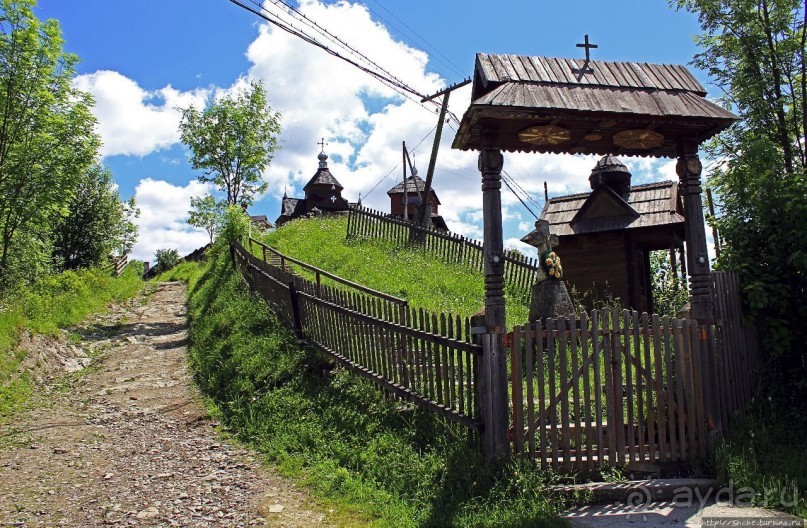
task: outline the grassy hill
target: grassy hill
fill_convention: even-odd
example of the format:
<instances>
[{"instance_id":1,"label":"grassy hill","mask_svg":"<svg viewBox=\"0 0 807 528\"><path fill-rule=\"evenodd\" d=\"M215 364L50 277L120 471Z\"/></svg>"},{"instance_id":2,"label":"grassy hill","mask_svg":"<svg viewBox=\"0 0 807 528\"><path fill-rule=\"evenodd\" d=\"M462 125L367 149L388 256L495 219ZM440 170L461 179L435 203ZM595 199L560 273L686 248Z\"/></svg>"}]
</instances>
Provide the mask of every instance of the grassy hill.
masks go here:
<instances>
[{"instance_id":1,"label":"grassy hill","mask_svg":"<svg viewBox=\"0 0 807 528\"><path fill-rule=\"evenodd\" d=\"M347 218L301 219L290 223L261 237L256 238L288 255L355 282L392 295L407 299L411 305L436 312L446 312L468 317L484 309L484 277L479 271L466 266L445 264L427 251L397 245L381 240L345 240ZM507 315L508 327L526 322L528 314L528 304L517 299L506 289Z\"/></svg>"},{"instance_id":2,"label":"grassy hill","mask_svg":"<svg viewBox=\"0 0 807 528\"><path fill-rule=\"evenodd\" d=\"M214 250L204 268L190 279L189 311L192 367L213 411L229 430L264 453L283 472L306 484L335 511L333 521L345 526L420 527L534 527L567 525L557 516L564 503L548 486L558 478L527 463L513 462L495 472L482 462L476 442L465 429L392 398L358 376L334 367L315 351L298 346L292 333L270 313L260 298L246 290L243 282L232 268L228 252L220 246ZM267 236L266 241L286 253L363 284L407 299L415 306L467 315L477 312L483 304L482 280L478 273L459 266L447 266L420 252L373 243L344 240L345 219L298 220Z\"/></svg>"}]
</instances>

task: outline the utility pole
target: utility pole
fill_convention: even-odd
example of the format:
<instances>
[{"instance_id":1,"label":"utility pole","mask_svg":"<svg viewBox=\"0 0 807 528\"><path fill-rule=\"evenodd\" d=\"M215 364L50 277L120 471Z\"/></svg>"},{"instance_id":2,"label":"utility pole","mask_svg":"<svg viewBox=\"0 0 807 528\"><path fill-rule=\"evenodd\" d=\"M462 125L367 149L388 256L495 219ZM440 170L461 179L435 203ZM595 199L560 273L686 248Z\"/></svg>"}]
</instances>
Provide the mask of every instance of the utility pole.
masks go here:
<instances>
[{"instance_id":1,"label":"utility pole","mask_svg":"<svg viewBox=\"0 0 807 528\"><path fill-rule=\"evenodd\" d=\"M407 178L406 166L407 154L405 143L405 141L402 141L402 155L403 177L404 194L403 198L404 212L404 218L408 221L408 192L406 180Z\"/></svg>"},{"instance_id":2,"label":"utility pole","mask_svg":"<svg viewBox=\"0 0 807 528\"><path fill-rule=\"evenodd\" d=\"M451 92L470 83L472 79L468 78L463 81L422 99L421 102L427 102L443 94L443 100L439 115L439 119L436 131L423 192L417 213L416 224L422 227L426 227L426 209L429 205L429 197L435 168L438 149L441 139L442 131L448 106L449 98Z\"/></svg>"}]
</instances>

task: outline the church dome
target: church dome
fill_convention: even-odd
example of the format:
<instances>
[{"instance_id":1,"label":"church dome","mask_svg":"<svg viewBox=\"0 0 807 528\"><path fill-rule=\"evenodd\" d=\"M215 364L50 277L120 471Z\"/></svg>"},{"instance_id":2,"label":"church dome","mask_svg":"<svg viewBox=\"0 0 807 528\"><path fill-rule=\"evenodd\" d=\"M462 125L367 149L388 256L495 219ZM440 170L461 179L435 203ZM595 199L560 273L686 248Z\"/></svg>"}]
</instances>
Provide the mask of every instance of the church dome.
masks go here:
<instances>
[{"instance_id":1,"label":"church dome","mask_svg":"<svg viewBox=\"0 0 807 528\"><path fill-rule=\"evenodd\" d=\"M600 159L592 170L589 179L592 190L603 184L608 186L627 201L630 194L631 178L631 174L625 165L616 157L612 155L606 155Z\"/></svg>"}]
</instances>

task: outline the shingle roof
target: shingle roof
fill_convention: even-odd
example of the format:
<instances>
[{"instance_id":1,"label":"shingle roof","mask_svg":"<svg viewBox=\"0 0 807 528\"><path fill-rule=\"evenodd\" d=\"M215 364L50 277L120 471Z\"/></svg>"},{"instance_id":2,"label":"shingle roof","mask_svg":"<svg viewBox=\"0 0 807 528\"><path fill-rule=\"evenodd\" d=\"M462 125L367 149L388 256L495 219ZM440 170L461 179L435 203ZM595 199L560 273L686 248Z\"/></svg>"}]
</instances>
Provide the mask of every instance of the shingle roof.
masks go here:
<instances>
[{"instance_id":1,"label":"shingle roof","mask_svg":"<svg viewBox=\"0 0 807 528\"><path fill-rule=\"evenodd\" d=\"M581 59L521 56L505 54L499 55L479 53L477 57L476 73L483 85L493 82L527 81L537 83L561 84L659 90L676 90L693 92L702 96L706 94L706 90L684 66L674 65L590 60L589 65L592 72L581 75L574 72L583 67L585 61Z\"/></svg>"},{"instance_id":2,"label":"shingle roof","mask_svg":"<svg viewBox=\"0 0 807 528\"><path fill-rule=\"evenodd\" d=\"M594 221L586 220L572 225L573 220L592 193L583 193L566 196L549 198L540 218L549 221L551 233L563 236L620 229L630 229L684 223L684 219L678 198L678 184L673 181L664 181L631 187L628 205L638 214L638 218L629 215L598 218Z\"/></svg>"},{"instance_id":3,"label":"shingle roof","mask_svg":"<svg viewBox=\"0 0 807 528\"><path fill-rule=\"evenodd\" d=\"M405 182L399 182L386 193L389 195L409 193L423 192L425 188L425 181L421 179L418 175L413 175L406 178ZM437 200L437 203L440 204L439 198L432 187L431 192Z\"/></svg>"},{"instance_id":4,"label":"shingle roof","mask_svg":"<svg viewBox=\"0 0 807 528\"><path fill-rule=\"evenodd\" d=\"M465 150L482 148L482 130L497 129L499 148L510 151L634 155L677 157L681 141L704 141L732 124L738 117L705 98L706 90L684 66L627 62L590 61L585 72L580 71L586 62L581 59L480 54L476 58L471 105L464 115L452 147Z\"/></svg>"},{"instance_id":5,"label":"shingle roof","mask_svg":"<svg viewBox=\"0 0 807 528\"><path fill-rule=\"evenodd\" d=\"M302 215L307 212L305 199L301 199L284 197L282 200L280 216L292 217Z\"/></svg>"},{"instance_id":6,"label":"shingle roof","mask_svg":"<svg viewBox=\"0 0 807 528\"><path fill-rule=\"evenodd\" d=\"M317 185L323 185L332 186L332 185L341 190L344 188L330 172L328 168L324 167L325 168L319 168L315 174L303 188L304 191L308 190L310 186Z\"/></svg>"}]
</instances>

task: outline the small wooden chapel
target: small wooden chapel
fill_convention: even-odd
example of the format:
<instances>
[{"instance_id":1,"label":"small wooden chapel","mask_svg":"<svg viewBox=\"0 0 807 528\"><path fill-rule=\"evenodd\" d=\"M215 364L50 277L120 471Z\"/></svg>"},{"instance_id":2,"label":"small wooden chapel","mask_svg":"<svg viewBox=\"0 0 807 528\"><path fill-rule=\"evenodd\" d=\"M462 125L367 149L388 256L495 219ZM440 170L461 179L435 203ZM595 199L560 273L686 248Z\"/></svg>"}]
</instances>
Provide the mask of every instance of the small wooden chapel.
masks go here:
<instances>
[{"instance_id":1,"label":"small wooden chapel","mask_svg":"<svg viewBox=\"0 0 807 528\"><path fill-rule=\"evenodd\" d=\"M441 202L433 188L429 189L429 195L425 198L425 182L418 176L417 171L413 168L413 173L391 188L387 193L390 198L391 215L414 221L418 208L424 199L427 199L427 212L433 227L440 230L449 231L443 218L439 214L439 206Z\"/></svg>"},{"instance_id":2,"label":"small wooden chapel","mask_svg":"<svg viewBox=\"0 0 807 528\"><path fill-rule=\"evenodd\" d=\"M574 287L585 301L613 299L630 308L653 313L650 261L650 251L675 249L683 253L685 236L685 221L678 182L664 181L640 185L631 185L632 176L627 167L615 156L607 155L600 159L593 168L589 177L591 192L549 198L540 217L549 223L550 232L558 237L557 253L561 255L567 284ZM532 233L522 239L525 243Z\"/></svg>"}]
</instances>

